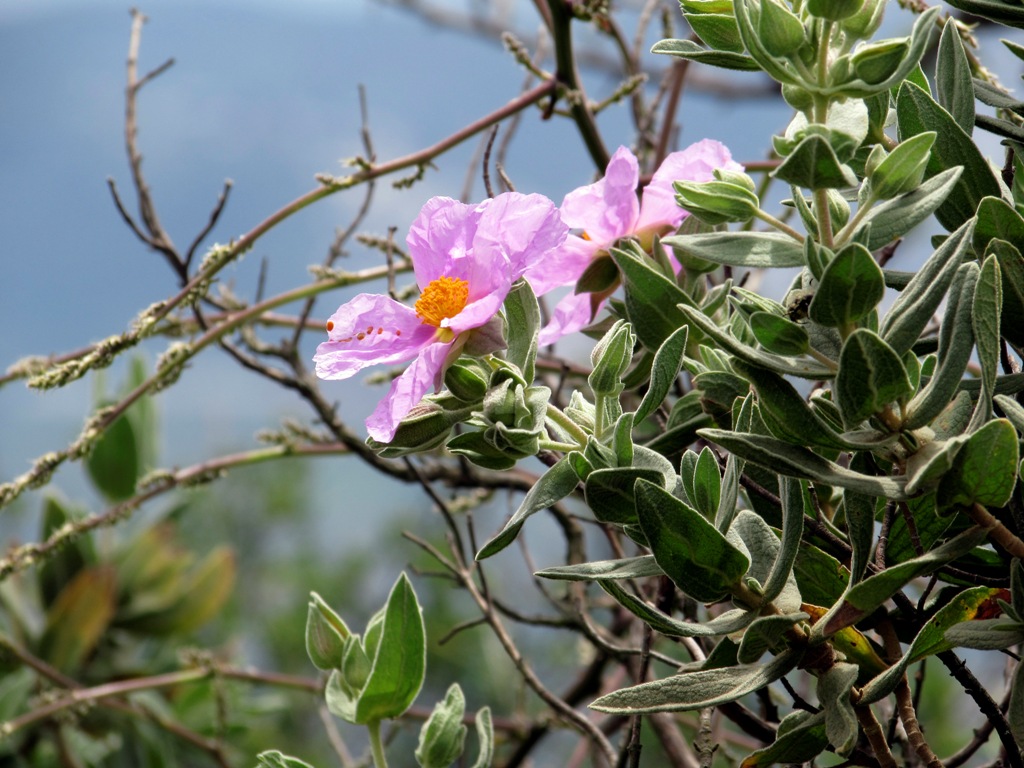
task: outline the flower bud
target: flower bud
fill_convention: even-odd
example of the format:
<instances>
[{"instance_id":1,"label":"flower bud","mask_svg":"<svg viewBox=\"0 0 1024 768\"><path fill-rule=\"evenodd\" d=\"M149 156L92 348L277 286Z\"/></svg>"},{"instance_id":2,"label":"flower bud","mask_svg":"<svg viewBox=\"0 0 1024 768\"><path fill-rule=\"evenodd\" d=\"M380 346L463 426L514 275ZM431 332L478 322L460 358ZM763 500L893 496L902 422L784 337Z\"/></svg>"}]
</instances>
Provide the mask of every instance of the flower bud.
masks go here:
<instances>
[{"instance_id":1,"label":"flower bud","mask_svg":"<svg viewBox=\"0 0 1024 768\"><path fill-rule=\"evenodd\" d=\"M307 614L306 635L306 649L311 660L318 669L327 670L341 668L345 640L350 634L346 625L316 592L312 592Z\"/></svg>"},{"instance_id":2,"label":"flower bud","mask_svg":"<svg viewBox=\"0 0 1024 768\"><path fill-rule=\"evenodd\" d=\"M408 415L402 421L390 443L381 443L371 438L367 438L367 445L385 458L394 458L414 453L431 450L443 444L448 437L453 426L469 417L473 408L449 396L442 396L434 398L425 399L411 409Z\"/></svg>"},{"instance_id":3,"label":"flower bud","mask_svg":"<svg viewBox=\"0 0 1024 768\"><path fill-rule=\"evenodd\" d=\"M858 13L863 7L865 0L808 0L806 6L807 11L813 16L831 21L840 21Z\"/></svg>"},{"instance_id":4,"label":"flower bud","mask_svg":"<svg viewBox=\"0 0 1024 768\"><path fill-rule=\"evenodd\" d=\"M712 49L741 53L744 49L735 18L731 13L720 13L709 12L687 13L684 6L683 17L696 35Z\"/></svg>"},{"instance_id":5,"label":"flower bud","mask_svg":"<svg viewBox=\"0 0 1024 768\"><path fill-rule=\"evenodd\" d=\"M595 406L588 401L577 389L571 394L569 404L563 409L566 416L585 431L592 433L594 429L596 420L596 411Z\"/></svg>"},{"instance_id":6,"label":"flower bud","mask_svg":"<svg viewBox=\"0 0 1024 768\"><path fill-rule=\"evenodd\" d=\"M805 32L801 20L779 0L762 0L757 28L760 41L766 50L775 57L788 57L794 55L805 42Z\"/></svg>"},{"instance_id":7,"label":"flower bud","mask_svg":"<svg viewBox=\"0 0 1024 768\"><path fill-rule=\"evenodd\" d=\"M715 179L745 188L752 193L756 192L756 186L752 178L744 172L718 168L713 171L713 175Z\"/></svg>"},{"instance_id":8,"label":"flower bud","mask_svg":"<svg viewBox=\"0 0 1024 768\"><path fill-rule=\"evenodd\" d=\"M364 688L372 668L372 664L363 647L360 637L356 635L350 635L345 642L340 672L341 680L345 686L356 696Z\"/></svg>"},{"instance_id":9,"label":"flower bud","mask_svg":"<svg viewBox=\"0 0 1024 768\"><path fill-rule=\"evenodd\" d=\"M421 768L448 768L463 754L467 729L462 720L465 710L465 698L458 684L453 684L448 690L444 700L437 703L428 719L421 728L418 745L415 751L415 757Z\"/></svg>"},{"instance_id":10,"label":"flower bud","mask_svg":"<svg viewBox=\"0 0 1024 768\"><path fill-rule=\"evenodd\" d=\"M871 150L865 163L864 175L870 178L873 174L875 170L887 157L888 153L881 144L876 144Z\"/></svg>"},{"instance_id":11,"label":"flower bud","mask_svg":"<svg viewBox=\"0 0 1024 768\"><path fill-rule=\"evenodd\" d=\"M862 39L869 39L878 29L882 23L886 0L866 0L862 8L854 14L842 20L841 25L844 31L851 36Z\"/></svg>"},{"instance_id":12,"label":"flower bud","mask_svg":"<svg viewBox=\"0 0 1024 768\"><path fill-rule=\"evenodd\" d=\"M705 223L714 225L729 222L743 222L753 217L759 208L759 201L755 193L743 186L723 181L714 180L706 182L675 181L673 185L678 204Z\"/></svg>"},{"instance_id":13,"label":"flower bud","mask_svg":"<svg viewBox=\"0 0 1024 768\"><path fill-rule=\"evenodd\" d=\"M616 396L623 390L622 377L631 362L636 338L629 323L618 319L595 346L591 354L591 361L594 367L588 379L591 389L595 394Z\"/></svg>"},{"instance_id":14,"label":"flower bud","mask_svg":"<svg viewBox=\"0 0 1024 768\"><path fill-rule=\"evenodd\" d=\"M813 97L811 93L805 89L799 86L788 84L783 84L781 89L783 98L790 107L802 112L808 110L813 106Z\"/></svg>"},{"instance_id":15,"label":"flower bud","mask_svg":"<svg viewBox=\"0 0 1024 768\"><path fill-rule=\"evenodd\" d=\"M886 157L866 171L871 185L871 191L880 199L891 199L910 191L919 186L924 177L931 150L937 135L933 130L918 134L903 141Z\"/></svg>"},{"instance_id":16,"label":"flower bud","mask_svg":"<svg viewBox=\"0 0 1024 768\"><path fill-rule=\"evenodd\" d=\"M848 222L851 212L850 206L846 199L837 190L829 188L827 191L828 206L833 226L837 230L841 228Z\"/></svg>"},{"instance_id":17,"label":"flower bud","mask_svg":"<svg viewBox=\"0 0 1024 768\"><path fill-rule=\"evenodd\" d=\"M481 401L488 388L489 373L485 371L474 361L461 359L451 365L445 372L444 383L449 392L461 401L469 403L477 403Z\"/></svg>"},{"instance_id":18,"label":"flower bud","mask_svg":"<svg viewBox=\"0 0 1024 768\"><path fill-rule=\"evenodd\" d=\"M861 46L852 54L851 63L856 76L868 84L873 85L879 84L885 81L897 71L910 49L908 38L897 38Z\"/></svg>"}]
</instances>

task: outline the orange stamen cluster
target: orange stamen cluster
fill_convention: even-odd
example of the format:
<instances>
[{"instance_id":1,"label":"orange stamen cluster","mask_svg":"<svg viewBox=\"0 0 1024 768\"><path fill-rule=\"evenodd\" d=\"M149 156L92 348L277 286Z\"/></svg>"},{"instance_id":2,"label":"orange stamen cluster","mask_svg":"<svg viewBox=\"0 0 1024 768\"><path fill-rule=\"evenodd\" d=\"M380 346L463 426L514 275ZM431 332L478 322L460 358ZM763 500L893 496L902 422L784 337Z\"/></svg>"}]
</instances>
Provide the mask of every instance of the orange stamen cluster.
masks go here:
<instances>
[{"instance_id":1,"label":"orange stamen cluster","mask_svg":"<svg viewBox=\"0 0 1024 768\"><path fill-rule=\"evenodd\" d=\"M423 290L414 307L416 313L424 323L440 328L443 321L456 316L464 309L468 300L468 281L457 278L442 276L430 282Z\"/></svg>"}]
</instances>

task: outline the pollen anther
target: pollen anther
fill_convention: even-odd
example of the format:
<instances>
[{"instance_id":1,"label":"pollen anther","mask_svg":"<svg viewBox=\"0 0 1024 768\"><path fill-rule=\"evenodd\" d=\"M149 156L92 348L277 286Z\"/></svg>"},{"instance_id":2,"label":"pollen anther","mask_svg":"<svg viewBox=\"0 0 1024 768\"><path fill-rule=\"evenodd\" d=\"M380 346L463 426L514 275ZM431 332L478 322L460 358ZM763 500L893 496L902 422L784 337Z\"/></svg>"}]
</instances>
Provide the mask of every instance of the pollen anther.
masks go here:
<instances>
[{"instance_id":1,"label":"pollen anther","mask_svg":"<svg viewBox=\"0 0 1024 768\"><path fill-rule=\"evenodd\" d=\"M443 321L456 316L464 309L468 300L468 281L457 278L442 276L430 282L424 289L414 308L416 313L424 323L440 328Z\"/></svg>"}]
</instances>

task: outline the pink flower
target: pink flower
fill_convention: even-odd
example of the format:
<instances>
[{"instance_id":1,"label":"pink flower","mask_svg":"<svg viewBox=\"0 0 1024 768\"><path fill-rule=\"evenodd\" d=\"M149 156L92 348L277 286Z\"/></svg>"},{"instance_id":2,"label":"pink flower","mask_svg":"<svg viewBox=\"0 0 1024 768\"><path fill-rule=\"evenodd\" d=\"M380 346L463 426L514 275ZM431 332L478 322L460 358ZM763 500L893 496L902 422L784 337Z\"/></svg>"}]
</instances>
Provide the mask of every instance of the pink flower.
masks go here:
<instances>
[{"instance_id":1,"label":"pink flower","mask_svg":"<svg viewBox=\"0 0 1024 768\"><path fill-rule=\"evenodd\" d=\"M421 295L412 308L383 295L360 294L342 306L327 320L328 341L319 344L314 359L317 376L323 379L346 379L369 365L396 364L412 361L366 421L369 436L382 443L391 441L401 421L431 388L440 387L447 364L457 358L471 331L488 323L499 312L513 282L564 242L567 232L552 201L540 195L506 193L477 205L468 205L448 198L434 197L423 206L406 239Z\"/></svg>"},{"instance_id":2,"label":"pink flower","mask_svg":"<svg viewBox=\"0 0 1024 768\"><path fill-rule=\"evenodd\" d=\"M574 284L594 258L608 251L619 238L636 237L647 247L654 236L674 231L688 214L676 204L672 183L677 180L706 181L712 179L715 168L742 171L742 166L732 160L729 150L717 141L705 139L665 158L638 200L636 192L639 181L638 161L628 148L620 147L611 158L604 177L595 183L577 189L565 196L560 211L565 225L583 234L569 236L555 258L547 260L542 268L531 268L526 275L538 296L558 286ZM569 294L556 305L550 323L541 331L540 344L549 344L566 334L580 329L589 323L596 309L593 295L585 294Z\"/></svg>"}]
</instances>

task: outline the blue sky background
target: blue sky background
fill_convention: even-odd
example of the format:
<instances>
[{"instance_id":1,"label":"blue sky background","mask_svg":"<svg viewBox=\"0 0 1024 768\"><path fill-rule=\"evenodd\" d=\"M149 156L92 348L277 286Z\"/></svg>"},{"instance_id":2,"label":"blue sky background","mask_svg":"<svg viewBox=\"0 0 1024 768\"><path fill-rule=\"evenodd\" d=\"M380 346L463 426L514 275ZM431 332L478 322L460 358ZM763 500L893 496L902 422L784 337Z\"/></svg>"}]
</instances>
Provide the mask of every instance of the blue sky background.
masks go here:
<instances>
[{"instance_id":1,"label":"blue sky background","mask_svg":"<svg viewBox=\"0 0 1024 768\"><path fill-rule=\"evenodd\" d=\"M209 244L240 235L289 201L314 187L316 172L343 173L342 159L362 152L357 84L365 85L377 158L388 160L427 146L516 96L524 75L500 45L430 25L406 12L366 0L309 0L285 2L152 2L140 7L150 18L143 35L140 71L148 71L173 56L177 64L144 89L139 100L139 138L146 173L165 228L182 248L203 225L225 179L235 182L229 204ZM140 310L172 293L176 282L163 260L136 241L113 207L105 180L114 177L131 209L134 204L123 144L123 96L130 4L111 0L5 0L0 6L0 361L5 367L24 355L69 351L125 329ZM253 432L288 415L307 416L297 398L240 369L223 352L206 353L159 402L165 463L183 465L253 444ZM0 474L6 480L24 471L36 456L65 445L77 435L94 394L89 378L56 392L38 393L16 383L0 389ZM337 228L345 226L362 200L359 190L339 194L302 212L268 235L224 277L241 296L251 297L262 260L267 262L267 294L306 282L308 266L321 261ZM790 111L778 99L729 100L689 87L682 98L680 147L710 135L727 143L740 161L763 158L771 133L783 130ZM594 169L568 121L543 122L527 112L506 166L519 191L545 193L557 202L570 190L590 180ZM394 191L386 181L378 185L376 203L362 230L383 235L393 225L400 240L428 196L461 194L476 140L443 157L412 190ZM358 425L381 393L354 381L331 385L345 416ZM633 140L624 105L604 112L598 120L610 147ZM615 83L602 72L583 72L591 97L605 96ZM376 263L379 258L353 244L352 267ZM516 21L527 34L537 27L525 1ZM347 294L324 297L318 314L325 317ZM361 479L360 490L379 495L384 479ZM57 483L74 487L74 470L63 470ZM889 24L897 35L907 20L895 12ZM759 75L740 75L739 84L757 86ZM146 347L151 362L164 346L162 342ZM120 383L120 367L106 374L111 386ZM469 8L475 3L449 0L448 8ZM485 195L477 177L473 197Z\"/></svg>"}]
</instances>

